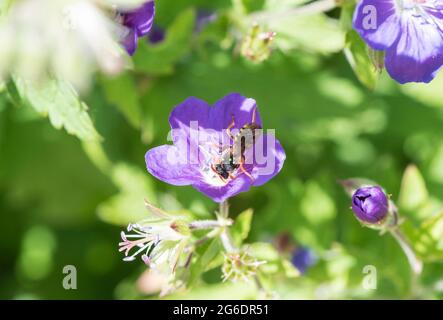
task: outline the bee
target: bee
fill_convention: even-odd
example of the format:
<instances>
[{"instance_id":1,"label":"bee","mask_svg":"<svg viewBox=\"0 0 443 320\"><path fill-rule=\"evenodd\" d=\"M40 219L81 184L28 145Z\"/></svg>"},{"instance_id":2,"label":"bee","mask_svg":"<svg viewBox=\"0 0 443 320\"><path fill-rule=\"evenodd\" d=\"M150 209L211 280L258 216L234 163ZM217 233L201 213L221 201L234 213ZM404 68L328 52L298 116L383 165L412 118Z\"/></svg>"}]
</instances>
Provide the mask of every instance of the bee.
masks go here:
<instances>
[{"instance_id":1,"label":"bee","mask_svg":"<svg viewBox=\"0 0 443 320\"><path fill-rule=\"evenodd\" d=\"M261 134L261 126L256 121L256 109L254 109L251 122L244 125L235 136L232 134L231 130L235 125L235 119L232 115L232 120L227 129L225 130L232 141L232 145L224 151L222 151L218 162L211 165L211 168L220 178L224 183L228 178L235 179L234 172L239 169L254 182L254 178L244 168L246 150L254 146L256 140Z\"/></svg>"}]
</instances>

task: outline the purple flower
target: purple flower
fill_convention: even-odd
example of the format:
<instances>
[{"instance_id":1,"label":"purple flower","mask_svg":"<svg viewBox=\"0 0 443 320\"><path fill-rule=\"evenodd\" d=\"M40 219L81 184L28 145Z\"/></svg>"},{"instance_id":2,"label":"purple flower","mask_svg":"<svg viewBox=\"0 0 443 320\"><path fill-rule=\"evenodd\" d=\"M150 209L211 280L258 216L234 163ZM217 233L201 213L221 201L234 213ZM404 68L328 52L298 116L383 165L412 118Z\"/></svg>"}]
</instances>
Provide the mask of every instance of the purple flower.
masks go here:
<instances>
[{"instance_id":1,"label":"purple flower","mask_svg":"<svg viewBox=\"0 0 443 320\"><path fill-rule=\"evenodd\" d=\"M388 214L389 209L388 200L387 196L382 189L378 186L371 186L367 187L363 187L356 190L352 197L352 209L358 219L364 223L371 224L379 224L385 219Z\"/></svg>"},{"instance_id":2,"label":"purple flower","mask_svg":"<svg viewBox=\"0 0 443 320\"><path fill-rule=\"evenodd\" d=\"M317 257L313 251L308 248L300 247L293 251L291 258L292 263L299 271L302 274L306 272L308 268L315 264L317 261Z\"/></svg>"},{"instance_id":3,"label":"purple flower","mask_svg":"<svg viewBox=\"0 0 443 320\"><path fill-rule=\"evenodd\" d=\"M267 182L281 170L285 159L285 153L279 142L271 135L262 134L262 123L255 100L246 98L238 94L230 94L216 103L212 107L202 100L192 97L175 107L169 117L169 122L172 129L172 140L175 145L165 145L151 149L147 152L145 157L148 171L157 178L170 184L180 186L191 185L198 190L217 202L221 202L239 193L247 191L252 186L259 186Z\"/></svg>"},{"instance_id":4,"label":"purple flower","mask_svg":"<svg viewBox=\"0 0 443 320\"><path fill-rule=\"evenodd\" d=\"M430 82L443 64L443 2L439 0L361 0L357 6L354 15L353 26L371 48L385 51L385 66L391 77L400 83L415 82Z\"/></svg>"},{"instance_id":5,"label":"purple flower","mask_svg":"<svg viewBox=\"0 0 443 320\"><path fill-rule=\"evenodd\" d=\"M148 37L148 41L152 44L157 44L165 40L165 32L163 28L159 27L154 25Z\"/></svg>"},{"instance_id":6,"label":"purple flower","mask_svg":"<svg viewBox=\"0 0 443 320\"><path fill-rule=\"evenodd\" d=\"M145 2L141 7L130 11L120 12L122 24L128 28L128 32L122 41L122 43L129 55L133 55L136 50L139 38L144 36L148 34L152 27L154 19L155 13L155 5L153 0Z\"/></svg>"}]
</instances>

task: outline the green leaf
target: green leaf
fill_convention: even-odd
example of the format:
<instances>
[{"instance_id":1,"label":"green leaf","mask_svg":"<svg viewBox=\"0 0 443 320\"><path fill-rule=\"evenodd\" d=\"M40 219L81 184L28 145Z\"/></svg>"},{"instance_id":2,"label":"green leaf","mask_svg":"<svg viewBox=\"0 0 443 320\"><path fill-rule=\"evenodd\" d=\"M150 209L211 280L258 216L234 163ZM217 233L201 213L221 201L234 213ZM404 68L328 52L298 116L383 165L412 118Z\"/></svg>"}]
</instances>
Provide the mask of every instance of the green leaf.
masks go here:
<instances>
[{"instance_id":1,"label":"green leaf","mask_svg":"<svg viewBox=\"0 0 443 320\"><path fill-rule=\"evenodd\" d=\"M423 221L419 228L415 228L411 223L406 222L402 225L402 229L405 233L413 245L415 252L426 262L431 262L443 259L443 212Z\"/></svg>"},{"instance_id":2,"label":"green leaf","mask_svg":"<svg viewBox=\"0 0 443 320\"><path fill-rule=\"evenodd\" d=\"M223 263L223 259L217 259L221 256L222 248L218 238L214 238L197 248L196 252L198 256L193 262L190 268L190 276L188 286L193 286L203 273L216 267Z\"/></svg>"},{"instance_id":3,"label":"green leaf","mask_svg":"<svg viewBox=\"0 0 443 320\"><path fill-rule=\"evenodd\" d=\"M48 116L51 123L57 129L65 128L68 133L74 135L83 140L98 140L100 137L96 130L88 113L88 106L80 100L74 88L69 83L59 80L49 79L42 83L37 83L16 77L14 77L15 87L23 102L31 106L41 115Z\"/></svg>"},{"instance_id":4,"label":"green leaf","mask_svg":"<svg viewBox=\"0 0 443 320\"><path fill-rule=\"evenodd\" d=\"M147 174L136 167L125 164L116 165L112 170L112 179L121 192L99 205L97 211L100 218L104 221L111 224L125 226L130 223L134 223L148 217L149 213L145 207L144 202L144 198L148 199L152 202L156 201L155 193Z\"/></svg>"},{"instance_id":5,"label":"green leaf","mask_svg":"<svg viewBox=\"0 0 443 320\"><path fill-rule=\"evenodd\" d=\"M249 233L251 226L253 211L252 209L247 209L247 210L241 213L236 219L234 224L231 229L231 235L234 242L237 246L239 246L243 243L241 242L246 239Z\"/></svg>"},{"instance_id":6,"label":"green leaf","mask_svg":"<svg viewBox=\"0 0 443 320\"><path fill-rule=\"evenodd\" d=\"M409 165L406 170L404 174L402 180L398 203L400 211L405 210L412 213L413 211L416 218L420 218L418 210L427 203L429 199L429 195L426 187L424 179L418 169L415 165Z\"/></svg>"},{"instance_id":7,"label":"green leaf","mask_svg":"<svg viewBox=\"0 0 443 320\"><path fill-rule=\"evenodd\" d=\"M373 63L369 54L367 45L360 37L356 31L352 30L346 33L346 45L344 51L345 55L355 74L359 81L368 88L372 90L374 89L377 83L380 74L377 70Z\"/></svg>"},{"instance_id":8,"label":"green leaf","mask_svg":"<svg viewBox=\"0 0 443 320\"><path fill-rule=\"evenodd\" d=\"M275 40L275 45L284 51L296 49L301 49L310 52L325 54L337 52L343 49L345 41L344 33L341 29L339 23L335 20L330 18L323 14L316 14L314 15L300 16L278 19L273 19L269 24L269 29L277 33Z\"/></svg>"},{"instance_id":9,"label":"green leaf","mask_svg":"<svg viewBox=\"0 0 443 320\"><path fill-rule=\"evenodd\" d=\"M128 73L124 73L112 78L105 77L100 80L105 93L107 100L118 108L134 128L140 128L141 122L141 110L136 84L132 75Z\"/></svg>"},{"instance_id":10,"label":"green leaf","mask_svg":"<svg viewBox=\"0 0 443 320\"><path fill-rule=\"evenodd\" d=\"M181 13L167 30L165 39L160 44L152 45L144 41L140 41L138 50L134 56L135 70L148 73L152 75L160 75L171 74L174 70L174 66L182 56L189 51L194 28L195 16L194 10L188 9Z\"/></svg>"}]
</instances>

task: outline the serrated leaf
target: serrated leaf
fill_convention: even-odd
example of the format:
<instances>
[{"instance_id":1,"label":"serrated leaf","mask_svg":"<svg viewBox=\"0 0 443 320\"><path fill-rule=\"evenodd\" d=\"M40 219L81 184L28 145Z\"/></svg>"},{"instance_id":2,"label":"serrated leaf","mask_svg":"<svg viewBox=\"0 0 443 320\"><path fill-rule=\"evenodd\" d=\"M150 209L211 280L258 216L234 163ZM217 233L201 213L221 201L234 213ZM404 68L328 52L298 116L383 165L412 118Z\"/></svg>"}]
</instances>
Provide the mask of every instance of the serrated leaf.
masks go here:
<instances>
[{"instance_id":1,"label":"serrated leaf","mask_svg":"<svg viewBox=\"0 0 443 320\"><path fill-rule=\"evenodd\" d=\"M14 81L15 87L23 102L34 108L40 114L44 116L48 116L51 123L57 129L65 128L68 133L74 135L83 140L98 140L100 137L95 128L89 115L87 105L81 101L73 87L68 82L60 80L49 79L41 83L38 83L16 77L14 77Z\"/></svg>"},{"instance_id":2,"label":"serrated leaf","mask_svg":"<svg viewBox=\"0 0 443 320\"><path fill-rule=\"evenodd\" d=\"M406 169L402 179L401 187L400 191L398 204L401 211L404 210L410 212L415 218L419 218L419 209L427 203L429 199L429 195L426 187L424 179L416 166L410 165Z\"/></svg>"},{"instance_id":3,"label":"serrated leaf","mask_svg":"<svg viewBox=\"0 0 443 320\"><path fill-rule=\"evenodd\" d=\"M237 246L239 246L243 243L241 242L246 239L249 233L251 226L253 211L252 209L247 209L247 210L239 214L239 215L236 219L234 224L231 228L231 235L234 242Z\"/></svg>"},{"instance_id":4,"label":"serrated leaf","mask_svg":"<svg viewBox=\"0 0 443 320\"><path fill-rule=\"evenodd\" d=\"M195 12L191 9L183 11L166 31L165 40L158 44L153 45L143 41L139 41L139 47L134 57L135 70L148 73L152 75L161 75L170 74L173 72L175 63L190 49L191 41L193 33L195 21Z\"/></svg>"}]
</instances>

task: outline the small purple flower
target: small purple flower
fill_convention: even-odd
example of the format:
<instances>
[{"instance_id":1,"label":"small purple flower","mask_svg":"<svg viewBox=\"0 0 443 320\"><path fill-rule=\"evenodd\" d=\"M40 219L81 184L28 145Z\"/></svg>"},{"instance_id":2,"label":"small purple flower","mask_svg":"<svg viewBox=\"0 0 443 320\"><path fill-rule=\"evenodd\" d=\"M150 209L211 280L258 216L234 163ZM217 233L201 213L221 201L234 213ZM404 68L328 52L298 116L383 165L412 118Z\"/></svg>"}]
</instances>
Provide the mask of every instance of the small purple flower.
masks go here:
<instances>
[{"instance_id":1,"label":"small purple flower","mask_svg":"<svg viewBox=\"0 0 443 320\"><path fill-rule=\"evenodd\" d=\"M163 28L159 27L154 25L148 37L149 42L152 44L157 44L165 40L165 32Z\"/></svg>"},{"instance_id":2,"label":"small purple flower","mask_svg":"<svg viewBox=\"0 0 443 320\"><path fill-rule=\"evenodd\" d=\"M291 261L294 266L298 269L301 274L305 273L309 267L313 266L317 261L317 257L313 251L308 248L300 247L293 251L291 258Z\"/></svg>"},{"instance_id":3,"label":"small purple flower","mask_svg":"<svg viewBox=\"0 0 443 320\"><path fill-rule=\"evenodd\" d=\"M167 183L178 186L192 185L196 189L217 202L221 202L239 193L247 191L252 186L259 186L270 180L281 170L286 156L282 147L273 135L256 134L261 131L262 123L255 100L233 93L223 98L212 106L201 100L193 97L189 98L174 108L169 118L169 122L172 129L172 140L175 145L165 145L151 149L147 152L145 157L148 171L157 178ZM246 139L253 134L253 139Z\"/></svg>"},{"instance_id":4,"label":"small purple flower","mask_svg":"<svg viewBox=\"0 0 443 320\"><path fill-rule=\"evenodd\" d=\"M443 64L443 1L439 0L361 0L357 6L354 15L353 26L370 47L376 50L385 51L385 66L391 77L401 84L409 82L430 82Z\"/></svg>"},{"instance_id":5,"label":"small purple flower","mask_svg":"<svg viewBox=\"0 0 443 320\"><path fill-rule=\"evenodd\" d=\"M382 189L378 186L369 186L367 187L362 187L356 190L352 197L352 209L358 219L364 223L371 224L380 224L387 217L389 209L388 200L387 196Z\"/></svg>"},{"instance_id":6,"label":"small purple flower","mask_svg":"<svg viewBox=\"0 0 443 320\"><path fill-rule=\"evenodd\" d=\"M123 25L128 28L128 32L122 41L122 43L129 55L133 55L136 50L139 38L144 36L148 34L152 27L154 19L155 13L155 5L153 0L151 0L146 2L140 7L136 9L119 13L121 17Z\"/></svg>"}]
</instances>

